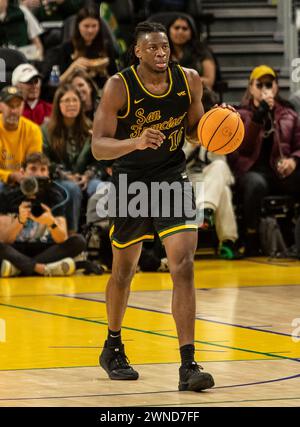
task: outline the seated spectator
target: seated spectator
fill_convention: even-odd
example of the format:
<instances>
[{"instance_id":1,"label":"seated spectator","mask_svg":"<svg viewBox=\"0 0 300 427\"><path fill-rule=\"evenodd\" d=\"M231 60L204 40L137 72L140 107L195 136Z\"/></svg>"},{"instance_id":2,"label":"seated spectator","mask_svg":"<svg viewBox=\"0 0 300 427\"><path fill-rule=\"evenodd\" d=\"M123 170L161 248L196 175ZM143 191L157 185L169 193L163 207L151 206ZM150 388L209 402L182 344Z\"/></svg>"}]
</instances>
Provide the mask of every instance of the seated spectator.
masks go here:
<instances>
[{"instance_id":1,"label":"seated spectator","mask_svg":"<svg viewBox=\"0 0 300 427\"><path fill-rule=\"evenodd\" d=\"M104 43L104 37L102 31L102 27L98 8L92 5L81 9L78 13L75 25L75 29L72 41L65 42L59 50L57 59L61 74L60 78L62 82L66 80L72 72L78 69L82 69L86 71L95 82L99 88L102 88L108 77L114 74L117 70L114 54L114 46Z\"/></svg>"},{"instance_id":2,"label":"seated spectator","mask_svg":"<svg viewBox=\"0 0 300 427\"><path fill-rule=\"evenodd\" d=\"M42 127L43 139L43 148L45 153L56 169L56 174L60 184L67 190L70 196L67 206L67 217L69 232L77 231L79 224L79 220L81 211L82 191L85 189L89 197L95 192L100 179L97 175L98 172L97 163L93 157L91 151L91 132L90 134L91 123L84 114L83 107L80 96L76 89L70 84L64 84L59 87L56 92L54 97L52 114L48 123Z\"/></svg>"},{"instance_id":3,"label":"seated spectator","mask_svg":"<svg viewBox=\"0 0 300 427\"><path fill-rule=\"evenodd\" d=\"M43 0L39 1L33 0L23 0L21 4L24 4L32 10L35 16L39 22L54 21L64 21L68 17L72 15L77 13L79 9L83 6L85 0Z\"/></svg>"},{"instance_id":4,"label":"seated spectator","mask_svg":"<svg viewBox=\"0 0 300 427\"><path fill-rule=\"evenodd\" d=\"M31 64L27 63L28 64L21 64L14 69L12 76L12 84L20 89L22 93L25 102L24 103L23 116L40 125L47 121L51 113L52 105L40 99L41 89L41 77L37 69Z\"/></svg>"},{"instance_id":5,"label":"seated spectator","mask_svg":"<svg viewBox=\"0 0 300 427\"><path fill-rule=\"evenodd\" d=\"M84 112L89 119L93 122L94 115L100 100L100 96L99 89L93 81L89 76L84 70L78 69L71 74L68 79L67 82L73 85L77 90L80 94Z\"/></svg>"},{"instance_id":6,"label":"seated spectator","mask_svg":"<svg viewBox=\"0 0 300 427\"><path fill-rule=\"evenodd\" d=\"M269 195L299 195L300 191L300 126L297 113L291 108L289 103L280 97L279 92L278 77L273 69L264 64L253 69L249 79L249 84L241 105L238 109L245 126L245 135L243 143L237 151L229 155L230 163L237 180L237 190L243 206L243 217L246 229L246 255L256 255L259 250L258 228L260 219L262 200Z\"/></svg>"},{"instance_id":7,"label":"seated spectator","mask_svg":"<svg viewBox=\"0 0 300 427\"><path fill-rule=\"evenodd\" d=\"M188 143L184 148L187 159L187 171L190 179L193 184L200 183L203 185L204 193L196 194L196 205L199 210L203 212L203 223L201 228L208 229L215 225L217 236L219 240L219 257L226 259L238 259L242 258L237 246L238 234L237 224L233 208L231 191L230 186L234 183L234 179L228 166L226 160L226 156L219 155L208 151L203 147L198 145L195 147ZM217 103L218 99L217 95L208 89L204 89L202 100L205 112L209 110Z\"/></svg>"},{"instance_id":8,"label":"seated spectator","mask_svg":"<svg viewBox=\"0 0 300 427\"><path fill-rule=\"evenodd\" d=\"M171 59L176 62L185 67L197 70L202 79L203 84L210 89L212 89L216 80L216 73L217 69L215 60L211 51L205 44L200 42L197 33L197 31L194 24L188 16L182 17L179 14L176 18L172 19L168 26L168 34L170 42L171 54Z\"/></svg>"},{"instance_id":9,"label":"seated spectator","mask_svg":"<svg viewBox=\"0 0 300 427\"><path fill-rule=\"evenodd\" d=\"M59 23L64 21L68 17L77 13L79 9L83 6L85 0L21 0L22 5L26 6L30 9L40 23L49 22L53 23L57 22ZM47 49L60 44L62 42L63 34L63 27L55 26L54 28L50 28L45 31L42 36L42 42L45 48Z\"/></svg>"},{"instance_id":10,"label":"seated spectator","mask_svg":"<svg viewBox=\"0 0 300 427\"><path fill-rule=\"evenodd\" d=\"M26 118L22 117L22 113L24 104L22 93L15 87L11 86L7 86L2 89L0 93L1 113L0 118L0 150L1 154L0 167L0 190L3 189L4 184L19 184L23 177L21 166L25 159L30 153L42 151L42 135L38 126Z\"/></svg>"},{"instance_id":11,"label":"seated spectator","mask_svg":"<svg viewBox=\"0 0 300 427\"><path fill-rule=\"evenodd\" d=\"M68 238L64 208L64 199L56 185L49 180L49 161L43 153L33 153L25 158L23 173L23 179L20 186L1 194L0 209L0 249L1 277L10 277L20 275L30 276L35 274L47 276L65 276L73 274L76 268L73 258L81 253L85 248L85 239L80 235L74 235Z\"/></svg>"},{"instance_id":12,"label":"seated spectator","mask_svg":"<svg viewBox=\"0 0 300 427\"><path fill-rule=\"evenodd\" d=\"M0 0L0 46L7 47L16 48L20 50L31 60L41 60L43 57L43 47L39 37L43 31L38 22L27 7L22 5L19 6L7 0Z\"/></svg>"}]
</instances>

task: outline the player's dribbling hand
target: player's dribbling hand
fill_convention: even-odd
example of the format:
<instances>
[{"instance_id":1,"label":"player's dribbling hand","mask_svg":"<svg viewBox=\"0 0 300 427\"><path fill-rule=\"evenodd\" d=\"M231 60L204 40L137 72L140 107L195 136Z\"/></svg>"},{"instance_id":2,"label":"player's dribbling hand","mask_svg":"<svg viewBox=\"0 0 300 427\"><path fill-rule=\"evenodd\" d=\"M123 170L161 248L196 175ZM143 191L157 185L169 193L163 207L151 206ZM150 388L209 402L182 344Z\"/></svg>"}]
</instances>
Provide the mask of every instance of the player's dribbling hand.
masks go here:
<instances>
[{"instance_id":1,"label":"player's dribbling hand","mask_svg":"<svg viewBox=\"0 0 300 427\"><path fill-rule=\"evenodd\" d=\"M148 128L143 131L141 136L137 138L136 139L136 148L139 150L143 150L149 148L155 149L155 150L160 147L163 142L164 138L165 140L165 135L157 129Z\"/></svg>"},{"instance_id":2,"label":"player's dribbling hand","mask_svg":"<svg viewBox=\"0 0 300 427\"><path fill-rule=\"evenodd\" d=\"M224 103L223 103L219 105L217 104L216 104L211 108L222 108L226 109L226 108L234 112L237 112L235 108L232 106L228 104Z\"/></svg>"}]
</instances>

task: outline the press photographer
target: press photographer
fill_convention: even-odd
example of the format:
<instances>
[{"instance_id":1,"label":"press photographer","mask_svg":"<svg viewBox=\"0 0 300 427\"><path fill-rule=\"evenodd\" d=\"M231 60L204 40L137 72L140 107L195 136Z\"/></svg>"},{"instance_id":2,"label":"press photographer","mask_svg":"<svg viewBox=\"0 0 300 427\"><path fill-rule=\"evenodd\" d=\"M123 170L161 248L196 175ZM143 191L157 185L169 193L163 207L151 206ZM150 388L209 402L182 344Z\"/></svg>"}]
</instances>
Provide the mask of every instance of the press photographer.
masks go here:
<instances>
[{"instance_id":1,"label":"press photographer","mask_svg":"<svg viewBox=\"0 0 300 427\"><path fill-rule=\"evenodd\" d=\"M76 267L73 259L85 249L85 239L77 233L68 238L65 215L66 193L49 179L49 160L43 153L32 153L26 157L21 173L25 176L18 187L7 188L5 192L0 194L0 242L1 277L10 277L22 274L28 276L35 274L50 276L64 276L74 274Z\"/></svg>"}]
</instances>

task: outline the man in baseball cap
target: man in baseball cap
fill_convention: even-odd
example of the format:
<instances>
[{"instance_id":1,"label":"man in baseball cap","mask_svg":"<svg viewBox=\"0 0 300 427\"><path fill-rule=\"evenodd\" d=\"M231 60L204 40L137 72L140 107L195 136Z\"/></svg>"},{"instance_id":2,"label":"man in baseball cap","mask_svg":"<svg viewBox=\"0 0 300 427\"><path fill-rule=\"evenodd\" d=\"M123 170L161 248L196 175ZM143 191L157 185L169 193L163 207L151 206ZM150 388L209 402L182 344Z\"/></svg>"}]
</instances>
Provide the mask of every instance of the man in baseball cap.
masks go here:
<instances>
[{"instance_id":1,"label":"man in baseball cap","mask_svg":"<svg viewBox=\"0 0 300 427\"><path fill-rule=\"evenodd\" d=\"M16 67L13 72L12 77L12 83L15 87L18 83L27 83L35 77L37 77L41 78L41 76L37 69L32 65L28 63L24 63L26 64L21 64Z\"/></svg>"},{"instance_id":2,"label":"man in baseball cap","mask_svg":"<svg viewBox=\"0 0 300 427\"><path fill-rule=\"evenodd\" d=\"M6 183L12 184L21 182L22 174L20 170L22 163L27 155L32 152L42 152L42 135L38 126L31 121L23 117L22 114L24 103L22 92L17 88L13 86L6 86L1 90L0 95L1 110L0 119L0 151L1 155L0 162L0 191Z\"/></svg>"},{"instance_id":3,"label":"man in baseball cap","mask_svg":"<svg viewBox=\"0 0 300 427\"><path fill-rule=\"evenodd\" d=\"M40 125L48 119L51 114L52 106L48 103L40 99L41 91L41 76L38 70L32 65L28 63L24 63L26 64L21 64L14 69L12 76L12 84L18 88L22 92L25 102L23 114L25 117Z\"/></svg>"},{"instance_id":4,"label":"man in baseball cap","mask_svg":"<svg viewBox=\"0 0 300 427\"><path fill-rule=\"evenodd\" d=\"M7 103L14 98L19 98L22 102L24 98L21 91L17 88L13 86L7 86L3 88L0 93L0 102Z\"/></svg>"}]
</instances>

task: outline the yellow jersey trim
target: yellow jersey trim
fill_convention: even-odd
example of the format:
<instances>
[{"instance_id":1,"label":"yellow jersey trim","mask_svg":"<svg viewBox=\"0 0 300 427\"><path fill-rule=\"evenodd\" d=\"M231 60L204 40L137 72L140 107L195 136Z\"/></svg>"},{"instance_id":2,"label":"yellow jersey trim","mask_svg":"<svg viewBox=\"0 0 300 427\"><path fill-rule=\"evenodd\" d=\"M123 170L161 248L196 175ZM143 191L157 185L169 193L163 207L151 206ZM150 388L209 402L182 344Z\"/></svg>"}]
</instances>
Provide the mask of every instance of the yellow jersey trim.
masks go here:
<instances>
[{"instance_id":1,"label":"yellow jersey trim","mask_svg":"<svg viewBox=\"0 0 300 427\"><path fill-rule=\"evenodd\" d=\"M120 116L119 114L117 117L117 118L122 119L127 117L130 111L130 94L127 82L125 78L122 74L123 73L119 72L118 75L120 75L124 82L127 94L127 110L125 114L125 115Z\"/></svg>"},{"instance_id":2,"label":"yellow jersey trim","mask_svg":"<svg viewBox=\"0 0 300 427\"><path fill-rule=\"evenodd\" d=\"M114 225L112 225L109 232L109 237L111 238L112 235L114 231Z\"/></svg>"},{"instance_id":3,"label":"yellow jersey trim","mask_svg":"<svg viewBox=\"0 0 300 427\"><path fill-rule=\"evenodd\" d=\"M180 65L178 64L176 64L179 69L181 72L183 76L186 86L190 102L191 105L192 101L190 89L187 79L186 75L184 71Z\"/></svg>"},{"instance_id":4,"label":"yellow jersey trim","mask_svg":"<svg viewBox=\"0 0 300 427\"><path fill-rule=\"evenodd\" d=\"M168 66L169 83L170 81L169 87L166 93L161 95L157 95L153 94L146 89L142 83L133 65L132 64L131 68L140 86L145 93L154 98L163 98L169 95L172 89L173 85L173 81L171 71L169 67Z\"/></svg>"},{"instance_id":5,"label":"yellow jersey trim","mask_svg":"<svg viewBox=\"0 0 300 427\"><path fill-rule=\"evenodd\" d=\"M198 225L196 224L186 224L184 225L178 226L170 228L158 233L159 237L162 237L170 233L174 233L174 232L186 229L198 229Z\"/></svg>"},{"instance_id":6,"label":"yellow jersey trim","mask_svg":"<svg viewBox=\"0 0 300 427\"><path fill-rule=\"evenodd\" d=\"M131 241L124 243L123 244L116 241L112 238L112 242L113 246L114 246L121 249L125 248L131 245L139 242L143 240L147 240L149 239L153 240L154 239L154 235L144 235L140 237Z\"/></svg>"}]
</instances>

